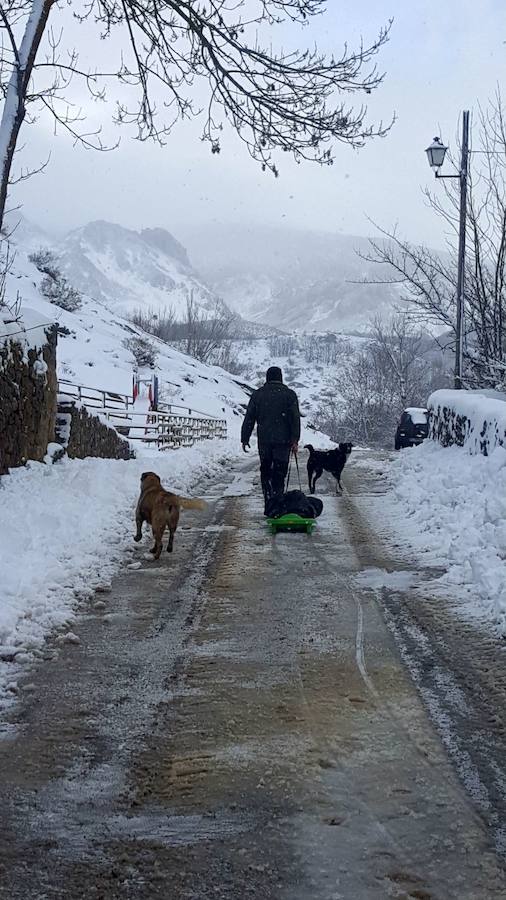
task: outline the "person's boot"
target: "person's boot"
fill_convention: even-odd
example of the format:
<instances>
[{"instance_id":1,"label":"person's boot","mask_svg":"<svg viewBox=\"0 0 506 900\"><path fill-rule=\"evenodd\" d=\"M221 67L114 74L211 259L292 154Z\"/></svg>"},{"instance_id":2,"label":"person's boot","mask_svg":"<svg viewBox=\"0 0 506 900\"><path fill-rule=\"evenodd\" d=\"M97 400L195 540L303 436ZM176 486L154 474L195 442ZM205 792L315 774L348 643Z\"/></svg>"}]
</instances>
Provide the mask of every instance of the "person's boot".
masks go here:
<instances>
[{"instance_id":1,"label":"person's boot","mask_svg":"<svg viewBox=\"0 0 506 900\"><path fill-rule=\"evenodd\" d=\"M268 502L273 495L272 487L270 483L270 481L264 492L264 516L268 516L267 508Z\"/></svg>"},{"instance_id":2,"label":"person's boot","mask_svg":"<svg viewBox=\"0 0 506 900\"><path fill-rule=\"evenodd\" d=\"M273 493L270 475L265 472L261 472L261 482L262 490L264 498L264 515L267 515L266 509L268 500L269 500Z\"/></svg>"},{"instance_id":3,"label":"person's boot","mask_svg":"<svg viewBox=\"0 0 506 900\"><path fill-rule=\"evenodd\" d=\"M273 468L271 484L272 495L282 494L285 493L286 467L282 462L275 461Z\"/></svg>"}]
</instances>

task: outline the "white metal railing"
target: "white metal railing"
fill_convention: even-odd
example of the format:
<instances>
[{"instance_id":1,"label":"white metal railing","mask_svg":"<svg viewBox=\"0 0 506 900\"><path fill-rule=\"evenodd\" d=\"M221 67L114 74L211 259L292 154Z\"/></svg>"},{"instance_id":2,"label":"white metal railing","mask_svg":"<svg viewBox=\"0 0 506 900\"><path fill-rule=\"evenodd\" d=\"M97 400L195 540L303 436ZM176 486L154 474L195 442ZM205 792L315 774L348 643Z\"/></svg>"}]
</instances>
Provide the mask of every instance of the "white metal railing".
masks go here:
<instances>
[{"instance_id":1,"label":"white metal railing","mask_svg":"<svg viewBox=\"0 0 506 900\"><path fill-rule=\"evenodd\" d=\"M98 389L76 384L70 381L63 379L59 379L58 384L58 393L63 397L76 400L83 403L87 408L94 409L116 408L126 410L133 405L133 399L131 395Z\"/></svg>"},{"instance_id":2,"label":"white metal railing","mask_svg":"<svg viewBox=\"0 0 506 900\"><path fill-rule=\"evenodd\" d=\"M173 449L181 447L191 447L197 442L214 438L225 439L227 435L227 424L225 420L212 417L203 412L174 404L166 404L160 411L136 412L133 406L133 398L129 395L87 387L63 379L58 382L58 393L64 402L78 401L87 409L102 416L121 434L131 440L155 445L160 449Z\"/></svg>"}]
</instances>

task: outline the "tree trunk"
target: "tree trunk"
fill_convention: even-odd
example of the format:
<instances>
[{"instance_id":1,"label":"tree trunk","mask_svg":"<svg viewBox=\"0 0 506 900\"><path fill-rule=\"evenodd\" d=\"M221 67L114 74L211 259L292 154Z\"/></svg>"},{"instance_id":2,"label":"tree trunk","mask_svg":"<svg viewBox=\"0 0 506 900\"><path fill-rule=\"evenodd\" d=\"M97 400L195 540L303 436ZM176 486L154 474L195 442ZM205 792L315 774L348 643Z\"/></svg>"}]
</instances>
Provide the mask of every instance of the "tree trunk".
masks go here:
<instances>
[{"instance_id":1,"label":"tree trunk","mask_svg":"<svg viewBox=\"0 0 506 900\"><path fill-rule=\"evenodd\" d=\"M10 174L20 129L26 114L25 100L37 52L44 33L51 8L55 0L34 0L19 49L13 45L12 49L14 54L13 69L7 88L0 126L0 233L2 233Z\"/></svg>"}]
</instances>

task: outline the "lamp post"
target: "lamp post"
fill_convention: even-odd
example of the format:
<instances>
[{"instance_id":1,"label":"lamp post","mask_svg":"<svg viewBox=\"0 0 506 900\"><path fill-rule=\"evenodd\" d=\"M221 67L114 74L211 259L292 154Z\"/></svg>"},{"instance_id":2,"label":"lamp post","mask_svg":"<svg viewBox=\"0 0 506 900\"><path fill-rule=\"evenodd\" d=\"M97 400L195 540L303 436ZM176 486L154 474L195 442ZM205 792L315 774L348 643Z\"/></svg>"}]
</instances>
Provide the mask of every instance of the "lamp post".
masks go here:
<instances>
[{"instance_id":1,"label":"lamp post","mask_svg":"<svg viewBox=\"0 0 506 900\"><path fill-rule=\"evenodd\" d=\"M459 242L458 253L456 339L454 379L454 389L462 389L464 328L465 272L467 192L469 145L469 111L465 110L463 114L460 171L454 175L440 175L439 170L443 164L447 149L437 136L433 142L426 150L429 164L435 171L436 178L458 178L460 182Z\"/></svg>"}]
</instances>

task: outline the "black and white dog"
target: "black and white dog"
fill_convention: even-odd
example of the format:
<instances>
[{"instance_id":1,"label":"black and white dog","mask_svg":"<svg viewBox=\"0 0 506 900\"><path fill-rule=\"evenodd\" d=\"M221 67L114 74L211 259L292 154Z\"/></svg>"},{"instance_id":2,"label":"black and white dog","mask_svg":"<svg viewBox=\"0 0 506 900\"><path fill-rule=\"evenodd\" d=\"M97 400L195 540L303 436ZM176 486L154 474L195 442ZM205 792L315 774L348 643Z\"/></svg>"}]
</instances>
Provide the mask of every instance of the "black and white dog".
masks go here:
<instances>
[{"instance_id":1,"label":"black and white dog","mask_svg":"<svg viewBox=\"0 0 506 900\"><path fill-rule=\"evenodd\" d=\"M315 450L312 445L304 445L310 452L307 466L309 485L309 490L312 495L315 491L316 482L321 476L324 470L336 477L336 493L337 491L337 486L342 489L340 478L348 457L352 450L352 443L347 442L345 443L339 443L338 447L332 450L326 451Z\"/></svg>"}]
</instances>

